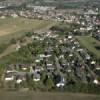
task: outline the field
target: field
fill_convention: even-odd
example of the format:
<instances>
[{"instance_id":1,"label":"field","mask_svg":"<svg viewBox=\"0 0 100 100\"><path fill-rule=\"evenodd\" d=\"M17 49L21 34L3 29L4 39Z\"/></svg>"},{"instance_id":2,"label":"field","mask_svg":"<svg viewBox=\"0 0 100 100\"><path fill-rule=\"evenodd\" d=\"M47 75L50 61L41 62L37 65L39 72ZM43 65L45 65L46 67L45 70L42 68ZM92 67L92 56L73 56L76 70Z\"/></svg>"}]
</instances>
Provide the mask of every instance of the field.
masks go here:
<instances>
[{"instance_id":1,"label":"field","mask_svg":"<svg viewBox=\"0 0 100 100\"><path fill-rule=\"evenodd\" d=\"M31 92L27 91L29 92L6 92L0 93L0 97L1 99L0 100L100 100L100 96L99 95L95 95L83 94L79 94L77 93L78 94L73 93L75 94L71 93L51 93L47 92L49 93L45 92L47 93L35 92Z\"/></svg>"},{"instance_id":2,"label":"field","mask_svg":"<svg viewBox=\"0 0 100 100\"><path fill-rule=\"evenodd\" d=\"M81 45L88 49L88 51L89 51L95 55L96 57L100 59L100 49L96 49L100 47L100 42L97 40L91 37L87 36L79 36L81 37L77 37L77 38Z\"/></svg>"},{"instance_id":3,"label":"field","mask_svg":"<svg viewBox=\"0 0 100 100\"><path fill-rule=\"evenodd\" d=\"M54 23L51 21L36 20L32 19L22 18L7 18L3 19L0 19L0 43L2 43L9 42L7 41L14 37L18 37L22 35L24 33L29 30L34 30L32 31L40 30L46 27L51 25L52 24Z\"/></svg>"}]
</instances>

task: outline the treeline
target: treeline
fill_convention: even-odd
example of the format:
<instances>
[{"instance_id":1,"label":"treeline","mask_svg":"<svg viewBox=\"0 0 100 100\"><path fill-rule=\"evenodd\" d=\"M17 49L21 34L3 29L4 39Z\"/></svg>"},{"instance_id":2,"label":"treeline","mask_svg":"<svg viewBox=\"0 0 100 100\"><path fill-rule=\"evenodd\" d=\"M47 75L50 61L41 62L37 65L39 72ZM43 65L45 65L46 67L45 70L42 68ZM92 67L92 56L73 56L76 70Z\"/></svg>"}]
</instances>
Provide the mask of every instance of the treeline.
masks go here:
<instances>
[{"instance_id":1,"label":"treeline","mask_svg":"<svg viewBox=\"0 0 100 100\"><path fill-rule=\"evenodd\" d=\"M52 91L56 92L54 91L59 92L66 92L79 93L83 93L94 94L98 94L99 96L100 92L100 85L98 85L91 83L88 84L84 83L76 83L78 84L73 84L67 85L64 87L56 88L58 87L52 88L48 91Z\"/></svg>"}]
</instances>

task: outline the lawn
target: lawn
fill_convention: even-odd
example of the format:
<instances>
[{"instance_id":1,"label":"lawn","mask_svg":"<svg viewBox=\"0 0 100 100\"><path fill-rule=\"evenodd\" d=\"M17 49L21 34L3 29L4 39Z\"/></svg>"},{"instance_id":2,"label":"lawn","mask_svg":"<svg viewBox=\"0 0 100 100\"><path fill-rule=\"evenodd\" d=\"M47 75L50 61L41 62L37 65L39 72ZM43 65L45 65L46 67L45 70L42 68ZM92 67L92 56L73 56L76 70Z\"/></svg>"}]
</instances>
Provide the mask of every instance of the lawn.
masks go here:
<instances>
[{"instance_id":1,"label":"lawn","mask_svg":"<svg viewBox=\"0 0 100 100\"><path fill-rule=\"evenodd\" d=\"M0 94L0 98L3 100L100 100L100 96L98 95L94 95L84 94L80 94L76 93L78 94L74 93L56 93L42 92L44 93L38 92L33 92L29 91L27 92L1 92Z\"/></svg>"},{"instance_id":2,"label":"lawn","mask_svg":"<svg viewBox=\"0 0 100 100\"><path fill-rule=\"evenodd\" d=\"M51 21L37 20L25 18L7 18L3 19L0 19L0 43L2 43L6 42L11 39L11 38L20 36L26 32L26 31L33 30L33 31L40 30L52 24L54 22Z\"/></svg>"},{"instance_id":3,"label":"lawn","mask_svg":"<svg viewBox=\"0 0 100 100\"><path fill-rule=\"evenodd\" d=\"M96 57L100 59L100 49L98 49L95 48L98 47L99 48L100 46L100 42L94 38L89 36L78 36L77 38L81 45L86 48L89 52L93 53Z\"/></svg>"}]
</instances>

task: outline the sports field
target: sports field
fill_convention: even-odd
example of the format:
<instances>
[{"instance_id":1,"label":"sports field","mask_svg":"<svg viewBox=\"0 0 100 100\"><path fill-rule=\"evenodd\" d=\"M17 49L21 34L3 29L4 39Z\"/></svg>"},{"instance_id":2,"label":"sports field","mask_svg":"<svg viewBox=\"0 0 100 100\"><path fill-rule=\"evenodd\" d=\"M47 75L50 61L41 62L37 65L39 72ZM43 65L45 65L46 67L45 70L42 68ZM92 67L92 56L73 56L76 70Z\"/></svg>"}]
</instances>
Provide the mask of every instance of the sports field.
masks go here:
<instances>
[{"instance_id":1,"label":"sports field","mask_svg":"<svg viewBox=\"0 0 100 100\"><path fill-rule=\"evenodd\" d=\"M29 30L34 30L32 31L40 30L46 27L51 25L52 24L54 23L51 21L37 20L25 18L6 18L4 19L0 19L0 43L5 42L11 38L13 37L17 37L22 35L24 33Z\"/></svg>"},{"instance_id":2,"label":"sports field","mask_svg":"<svg viewBox=\"0 0 100 100\"><path fill-rule=\"evenodd\" d=\"M87 49L89 50L87 51L89 51L95 55L96 57L100 59L100 48L99 50L100 45L100 41L99 41L94 38L90 36L81 36L77 37L77 38L81 45Z\"/></svg>"}]
</instances>

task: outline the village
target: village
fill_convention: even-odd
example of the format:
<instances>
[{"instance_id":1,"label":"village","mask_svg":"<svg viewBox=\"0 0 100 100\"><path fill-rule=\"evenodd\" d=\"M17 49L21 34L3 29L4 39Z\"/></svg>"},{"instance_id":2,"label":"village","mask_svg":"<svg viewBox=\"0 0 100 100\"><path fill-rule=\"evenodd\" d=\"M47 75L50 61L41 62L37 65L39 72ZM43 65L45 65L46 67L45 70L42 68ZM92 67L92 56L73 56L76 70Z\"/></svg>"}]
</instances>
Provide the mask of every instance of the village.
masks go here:
<instances>
[{"instance_id":1,"label":"village","mask_svg":"<svg viewBox=\"0 0 100 100\"><path fill-rule=\"evenodd\" d=\"M32 43L31 43L26 46L21 46L18 42L16 47L16 51L19 55L16 56L16 61L6 65L6 67L2 76L3 86L6 88L14 89L18 89L25 88L35 90L39 89L42 90L51 90L57 88L64 89L64 87L68 87L71 85L82 83L83 84L93 84L100 85L100 58L96 58L90 53L88 49L81 45L80 41L77 39L79 36L83 36L90 37L96 39L96 41L100 42L100 24L99 9L97 8L93 9L89 9L86 11L81 11L76 13L72 12L71 13L65 10L58 10L57 11L55 7L50 7L34 6L28 5L27 8L31 8L31 11L30 9L26 10L4 10L0 9L0 17L1 19L5 19L6 17L10 17L14 18L21 17L33 19L46 20L50 20L61 23L60 25L63 26L62 24L67 24L71 26L69 31L66 32L66 31L60 28L53 27L47 31L45 32L33 33L27 38L31 39ZM18 56L23 56L23 61L19 60ZM97 48L100 54L100 44Z\"/></svg>"},{"instance_id":2,"label":"village","mask_svg":"<svg viewBox=\"0 0 100 100\"><path fill-rule=\"evenodd\" d=\"M5 9L1 7L0 10L0 19L4 19L9 17L16 18L20 17L25 18L35 19L44 20L49 20L59 22L71 24L75 24L77 25L74 29L73 31L77 33L80 32L84 34L84 33L91 32L91 36L92 35L99 40L100 40L100 32L99 28L100 22L99 15L100 13L98 8L92 8L94 9L90 8L89 9L87 8L86 10L82 9L77 10L73 11L75 10L70 11L72 10L58 9L55 7L43 6L39 6L27 5L25 9L24 8L22 9L6 9L5 7ZM94 33L95 31L95 35Z\"/></svg>"},{"instance_id":3,"label":"village","mask_svg":"<svg viewBox=\"0 0 100 100\"><path fill-rule=\"evenodd\" d=\"M30 63L13 63L7 66L4 73L4 80L3 78L4 86L7 87L14 88L19 87L20 89L23 88L29 88L31 83L32 87L30 88L41 88L46 87L47 90L55 87L59 88L64 87L71 84L77 84L78 82L88 84L88 83L92 83L98 85L100 85L99 76L100 78L100 76L95 72L100 70L99 62L98 62L93 58L91 56L86 49L82 47L73 34L64 35L60 36L56 33L51 31L46 32L48 33L34 34L30 37L33 41L33 43L32 43L28 45L29 52L30 53L25 55L28 55L33 61ZM21 52L21 49L19 45L17 48L17 51ZM37 44L38 43L39 45L35 45L34 42L36 43ZM26 50L27 48L22 47L22 48Z\"/></svg>"}]
</instances>

